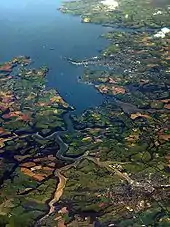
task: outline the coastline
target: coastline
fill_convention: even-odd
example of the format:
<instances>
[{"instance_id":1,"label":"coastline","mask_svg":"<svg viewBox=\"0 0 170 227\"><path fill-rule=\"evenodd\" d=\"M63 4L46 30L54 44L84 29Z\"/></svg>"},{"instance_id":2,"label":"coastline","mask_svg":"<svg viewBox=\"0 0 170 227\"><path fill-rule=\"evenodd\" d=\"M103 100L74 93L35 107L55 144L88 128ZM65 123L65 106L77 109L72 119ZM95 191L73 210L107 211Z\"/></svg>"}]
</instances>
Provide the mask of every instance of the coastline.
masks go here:
<instances>
[{"instance_id":1,"label":"coastline","mask_svg":"<svg viewBox=\"0 0 170 227\"><path fill-rule=\"evenodd\" d=\"M55 90L46 90L44 84L45 68L35 69L25 69L24 64L17 80L11 77L12 69L11 61L28 64L27 58L21 57L0 65L0 82L4 90L1 94L1 120L2 126L0 130L1 136L1 153L9 153L17 162L19 168L2 158L3 170L7 170L9 174L11 169L15 168L15 172L4 183L1 190L5 199L0 216L8 224L11 220L15 222L22 220L17 227L23 223L27 226L42 225L75 227L75 225L86 226L92 225L107 226L111 225L126 226L154 226L156 222L160 226L169 224L167 199L169 194L169 158L168 153L169 131L167 127L169 110L168 86L168 55L169 33L162 38L153 38L158 33L137 32L131 33L120 31L114 31L104 35L111 41L109 46L99 54L100 61L98 65L98 57L75 61L79 63L84 61L88 69L81 80L92 84L101 95L109 99L97 108L90 108L82 114L70 117L71 113L70 107ZM33 126L35 130L34 136L18 134L18 130L21 126L28 129ZM105 65L105 61L111 69L98 69L99 65ZM91 70L91 60L95 68ZM82 0L76 4L84 4ZM4 76L4 69L8 74ZM15 127L11 134L11 127ZM60 127L61 131L55 131ZM14 150L14 144L18 147ZM58 184L55 178L59 179ZM69 149L69 154L65 154Z\"/></svg>"}]
</instances>

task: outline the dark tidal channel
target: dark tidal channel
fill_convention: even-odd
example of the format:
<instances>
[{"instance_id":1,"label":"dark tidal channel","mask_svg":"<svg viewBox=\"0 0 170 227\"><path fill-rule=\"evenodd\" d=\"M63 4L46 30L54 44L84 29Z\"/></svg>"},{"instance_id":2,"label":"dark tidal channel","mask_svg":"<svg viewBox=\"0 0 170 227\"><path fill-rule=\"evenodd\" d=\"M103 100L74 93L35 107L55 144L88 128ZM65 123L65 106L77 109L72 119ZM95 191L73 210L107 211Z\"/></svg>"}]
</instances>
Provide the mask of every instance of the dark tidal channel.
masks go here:
<instances>
[{"instance_id":1,"label":"dark tidal channel","mask_svg":"<svg viewBox=\"0 0 170 227\"><path fill-rule=\"evenodd\" d=\"M74 66L67 62L64 58L75 58L80 59L89 58L97 55L100 50L106 47L108 43L105 39L99 38L100 35L110 30L109 28L91 24L82 24L79 17L63 14L56 9L61 6L62 0L15 0L6 0L4 1L0 1L0 62L8 61L13 57L20 55L29 55L34 62L32 67L39 67L46 64L50 70L47 79L47 87L57 89L61 95L68 103L76 108L76 112L79 113L88 108L97 106L101 104L104 98L91 86L78 82L77 78L83 74L83 66Z\"/></svg>"}]
</instances>

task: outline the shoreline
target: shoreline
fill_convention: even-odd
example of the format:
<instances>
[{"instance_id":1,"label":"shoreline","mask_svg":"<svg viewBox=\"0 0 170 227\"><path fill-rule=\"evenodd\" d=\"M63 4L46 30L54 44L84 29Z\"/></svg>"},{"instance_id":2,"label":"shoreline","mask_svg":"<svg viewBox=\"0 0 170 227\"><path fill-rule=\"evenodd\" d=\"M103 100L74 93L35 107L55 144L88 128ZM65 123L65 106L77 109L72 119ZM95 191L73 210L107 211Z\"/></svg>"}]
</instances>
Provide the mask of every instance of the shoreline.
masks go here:
<instances>
[{"instance_id":1,"label":"shoreline","mask_svg":"<svg viewBox=\"0 0 170 227\"><path fill-rule=\"evenodd\" d=\"M21 219L26 211L30 216L33 205L35 214L26 219L31 223L44 221L52 225L60 227L60 223L66 226L98 224L103 225L119 225L127 226L129 222L135 225L141 225L141 220L146 225L152 225L151 221L155 222L151 215L159 214L161 208L161 219L155 221L161 223L167 222L166 217L168 190L169 186L168 181L169 160L168 156L168 142L170 138L167 129L169 100L167 96L166 88L168 88L165 71L168 64L168 35L162 40L151 39L147 32L143 33L123 34L114 30L103 37L111 39L110 46L103 52L99 53L101 67L107 61L113 69L102 69L98 71L89 69L84 75L84 83L92 83L97 92L108 99L96 108L91 108L80 114L74 114L74 109L65 102L59 93L53 90L49 90L44 87L44 74L43 69L23 70L16 84L12 77L5 85L3 75L0 81L3 89L1 106L2 112L1 116L3 125L0 129L0 133L7 133L9 141L3 140L1 146L11 152L11 156L17 159L18 167L12 175L12 180L6 180L2 186L2 192L5 196L13 199L12 207L7 208L15 217L15 207L18 198L20 199ZM34 137L18 135L16 129L22 126L27 129L31 127L35 129ZM10 93L5 93L9 85L15 92L15 97ZM14 127L13 133L18 137L13 140L8 133ZM10 70L10 65L6 63L0 66L2 69ZM82 60L89 66L93 58ZM11 150L13 142L18 148ZM30 151L26 148L32 144ZM44 201L41 205L37 201ZM119 74L115 69L120 69ZM3 112L6 107L8 112ZM149 218L143 219L143 215ZM162 203L160 208L157 204ZM9 106L3 105L7 102ZM9 168L5 166L4 170Z\"/></svg>"}]
</instances>

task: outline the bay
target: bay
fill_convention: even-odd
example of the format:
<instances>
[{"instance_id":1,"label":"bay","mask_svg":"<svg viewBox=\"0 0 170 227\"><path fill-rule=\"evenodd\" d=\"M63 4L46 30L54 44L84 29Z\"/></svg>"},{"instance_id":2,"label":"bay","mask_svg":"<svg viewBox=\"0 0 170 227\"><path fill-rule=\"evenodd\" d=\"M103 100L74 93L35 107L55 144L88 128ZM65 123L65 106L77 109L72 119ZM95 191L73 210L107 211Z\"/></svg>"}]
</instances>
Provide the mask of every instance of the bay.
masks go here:
<instances>
[{"instance_id":1,"label":"bay","mask_svg":"<svg viewBox=\"0 0 170 227\"><path fill-rule=\"evenodd\" d=\"M103 101L103 96L100 94L91 86L78 82L78 77L82 75L84 69L81 66L77 67L68 63L64 58L80 58L82 59L96 56L100 50L104 48L108 45L108 41L102 38L99 38L100 35L109 31L109 28L98 25L81 23L80 17L63 14L57 10L62 4L61 0L14 0L6 0L4 1L0 1L0 62L8 61L13 57L20 55L29 55L34 62L34 67L39 67L46 64L50 69L47 80L47 88L54 88L58 90L61 95L68 103L76 108L76 112L80 113L88 108L100 105Z\"/></svg>"}]
</instances>

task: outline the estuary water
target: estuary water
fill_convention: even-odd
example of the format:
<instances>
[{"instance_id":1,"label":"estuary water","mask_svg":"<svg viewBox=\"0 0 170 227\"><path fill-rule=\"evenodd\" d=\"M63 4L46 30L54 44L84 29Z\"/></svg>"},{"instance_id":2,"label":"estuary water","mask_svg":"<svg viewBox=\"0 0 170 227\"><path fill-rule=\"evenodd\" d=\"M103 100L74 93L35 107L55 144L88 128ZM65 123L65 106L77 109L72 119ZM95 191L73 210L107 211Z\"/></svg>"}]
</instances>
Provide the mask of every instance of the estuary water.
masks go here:
<instances>
[{"instance_id":1,"label":"estuary water","mask_svg":"<svg viewBox=\"0 0 170 227\"><path fill-rule=\"evenodd\" d=\"M47 87L54 88L58 90L61 95L68 103L76 108L76 112L79 113L88 108L97 106L101 104L103 100L103 96L96 91L93 87L78 82L77 78L83 74L83 67L77 67L68 63L64 58L86 58L96 56L101 49L105 48L108 44L107 40L99 38L100 35L107 32L109 28L91 24L82 24L79 17L63 14L56 9L61 6L62 2L61 0L4 0L0 0L0 62L8 61L13 57L20 55L29 55L34 62L33 67L39 67L46 64L50 69L47 80Z\"/></svg>"}]
</instances>

